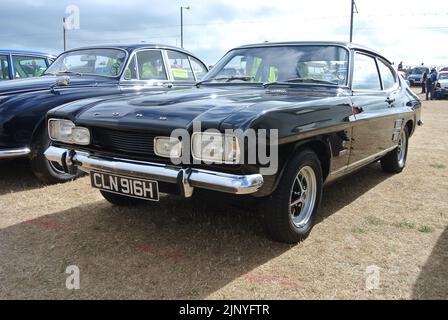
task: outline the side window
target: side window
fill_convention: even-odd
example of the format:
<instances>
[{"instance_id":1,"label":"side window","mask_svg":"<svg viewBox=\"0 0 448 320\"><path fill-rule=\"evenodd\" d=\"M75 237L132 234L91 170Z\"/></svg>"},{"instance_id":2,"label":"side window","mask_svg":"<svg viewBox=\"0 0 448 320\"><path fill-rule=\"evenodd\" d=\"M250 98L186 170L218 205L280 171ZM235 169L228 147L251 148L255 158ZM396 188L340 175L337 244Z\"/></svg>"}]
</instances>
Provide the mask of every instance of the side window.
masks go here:
<instances>
[{"instance_id":1,"label":"side window","mask_svg":"<svg viewBox=\"0 0 448 320\"><path fill-rule=\"evenodd\" d=\"M0 55L0 81L5 80L9 80L9 69L8 56L4 55Z\"/></svg>"},{"instance_id":2,"label":"side window","mask_svg":"<svg viewBox=\"0 0 448 320\"><path fill-rule=\"evenodd\" d=\"M132 59L127 67L124 72L124 79L127 80L138 80L137 73L137 66L136 62L136 58L135 54L132 58Z\"/></svg>"},{"instance_id":3,"label":"side window","mask_svg":"<svg viewBox=\"0 0 448 320\"><path fill-rule=\"evenodd\" d=\"M47 68L47 66L45 58L34 57L28 56L14 56L12 57L14 68L15 78L19 78L36 77L41 76Z\"/></svg>"},{"instance_id":4,"label":"side window","mask_svg":"<svg viewBox=\"0 0 448 320\"><path fill-rule=\"evenodd\" d=\"M141 51L136 54L139 77L140 80L167 80L167 76L162 55L159 50L147 50L145 51Z\"/></svg>"},{"instance_id":5,"label":"side window","mask_svg":"<svg viewBox=\"0 0 448 320\"><path fill-rule=\"evenodd\" d=\"M380 60L378 60L378 64L380 71L381 77L383 84L383 89L385 90L389 90L393 88L395 86L397 79L395 74L390 67Z\"/></svg>"},{"instance_id":6,"label":"side window","mask_svg":"<svg viewBox=\"0 0 448 320\"><path fill-rule=\"evenodd\" d=\"M185 54L173 51L167 51L168 55L169 62L174 80L186 81L190 81L194 82L195 81L188 57Z\"/></svg>"},{"instance_id":7,"label":"side window","mask_svg":"<svg viewBox=\"0 0 448 320\"><path fill-rule=\"evenodd\" d=\"M356 53L355 57L354 66L353 85L352 83L353 90L381 90L381 85L377 67L376 64L375 59L369 56L362 54Z\"/></svg>"},{"instance_id":8,"label":"side window","mask_svg":"<svg viewBox=\"0 0 448 320\"><path fill-rule=\"evenodd\" d=\"M190 57L190 59L194 74L195 74L197 80L201 80L205 75L207 73L207 69L206 68L203 64L193 57Z\"/></svg>"}]
</instances>

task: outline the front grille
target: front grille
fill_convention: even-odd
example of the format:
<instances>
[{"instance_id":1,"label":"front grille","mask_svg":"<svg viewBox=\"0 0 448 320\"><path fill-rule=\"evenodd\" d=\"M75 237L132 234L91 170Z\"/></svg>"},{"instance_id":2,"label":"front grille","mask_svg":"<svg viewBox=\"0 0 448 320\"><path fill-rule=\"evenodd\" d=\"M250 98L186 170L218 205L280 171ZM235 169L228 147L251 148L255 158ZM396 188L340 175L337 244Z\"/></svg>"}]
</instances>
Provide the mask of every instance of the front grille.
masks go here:
<instances>
[{"instance_id":1,"label":"front grille","mask_svg":"<svg viewBox=\"0 0 448 320\"><path fill-rule=\"evenodd\" d=\"M103 128L94 128L91 130L92 134L92 145L100 150L117 153L123 153L131 155L154 157L154 139L156 135L143 132L138 132L115 130Z\"/></svg>"}]
</instances>

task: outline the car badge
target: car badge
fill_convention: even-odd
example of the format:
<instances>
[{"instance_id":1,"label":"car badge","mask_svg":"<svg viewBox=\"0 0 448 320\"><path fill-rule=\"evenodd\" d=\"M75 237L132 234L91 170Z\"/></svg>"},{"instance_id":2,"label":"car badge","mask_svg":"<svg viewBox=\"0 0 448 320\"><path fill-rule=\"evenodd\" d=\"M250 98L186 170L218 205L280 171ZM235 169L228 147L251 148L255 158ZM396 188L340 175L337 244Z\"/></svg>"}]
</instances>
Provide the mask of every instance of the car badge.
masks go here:
<instances>
[{"instance_id":1,"label":"car badge","mask_svg":"<svg viewBox=\"0 0 448 320\"><path fill-rule=\"evenodd\" d=\"M167 117L162 116L158 118L160 119L159 120L165 121L166 119L167 121Z\"/></svg>"},{"instance_id":2,"label":"car badge","mask_svg":"<svg viewBox=\"0 0 448 320\"><path fill-rule=\"evenodd\" d=\"M136 117L139 118L143 117L143 114L138 113L137 115L136 113Z\"/></svg>"},{"instance_id":3,"label":"car badge","mask_svg":"<svg viewBox=\"0 0 448 320\"><path fill-rule=\"evenodd\" d=\"M111 114L115 117L119 116L119 113L115 112Z\"/></svg>"}]
</instances>

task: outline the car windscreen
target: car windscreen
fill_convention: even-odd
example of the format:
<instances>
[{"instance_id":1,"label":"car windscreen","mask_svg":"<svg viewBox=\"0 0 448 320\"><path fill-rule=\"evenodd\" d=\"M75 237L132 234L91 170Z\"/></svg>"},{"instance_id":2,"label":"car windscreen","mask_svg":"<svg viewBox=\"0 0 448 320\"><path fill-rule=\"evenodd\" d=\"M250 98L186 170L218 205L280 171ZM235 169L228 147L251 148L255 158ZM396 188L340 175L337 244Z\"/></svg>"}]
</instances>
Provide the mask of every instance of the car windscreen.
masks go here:
<instances>
[{"instance_id":1,"label":"car windscreen","mask_svg":"<svg viewBox=\"0 0 448 320\"><path fill-rule=\"evenodd\" d=\"M441 73L439 76L439 80L444 80L448 79L448 73Z\"/></svg>"},{"instance_id":2,"label":"car windscreen","mask_svg":"<svg viewBox=\"0 0 448 320\"><path fill-rule=\"evenodd\" d=\"M44 74L50 74L54 75L63 74L82 74L112 77L120 76L125 64L127 55L125 51L117 49L82 49L67 52L58 57L47 70Z\"/></svg>"},{"instance_id":3,"label":"car windscreen","mask_svg":"<svg viewBox=\"0 0 448 320\"><path fill-rule=\"evenodd\" d=\"M411 74L416 75L420 75L424 73L425 71L427 72L429 71L425 68L414 68L411 72Z\"/></svg>"},{"instance_id":4,"label":"car windscreen","mask_svg":"<svg viewBox=\"0 0 448 320\"><path fill-rule=\"evenodd\" d=\"M287 45L283 46L267 46L243 48L232 50L206 75L203 82L221 82L240 81L256 83L277 82L309 79L336 85L346 85L348 76L349 51L344 48L337 46L297 45Z\"/></svg>"}]
</instances>

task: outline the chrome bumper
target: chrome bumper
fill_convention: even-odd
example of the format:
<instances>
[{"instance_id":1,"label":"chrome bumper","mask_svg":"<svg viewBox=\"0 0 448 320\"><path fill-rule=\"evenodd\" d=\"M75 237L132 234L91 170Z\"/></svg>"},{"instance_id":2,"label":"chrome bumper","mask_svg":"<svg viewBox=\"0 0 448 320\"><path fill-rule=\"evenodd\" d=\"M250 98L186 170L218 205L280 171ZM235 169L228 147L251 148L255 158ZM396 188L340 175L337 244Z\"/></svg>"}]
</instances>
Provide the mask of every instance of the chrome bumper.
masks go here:
<instances>
[{"instance_id":1,"label":"chrome bumper","mask_svg":"<svg viewBox=\"0 0 448 320\"><path fill-rule=\"evenodd\" d=\"M31 150L28 148L18 148L16 149L0 149L0 159L10 158L14 158L26 156L30 154Z\"/></svg>"},{"instance_id":2,"label":"chrome bumper","mask_svg":"<svg viewBox=\"0 0 448 320\"><path fill-rule=\"evenodd\" d=\"M179 185L184 197L190 197L195 187L205 189L234 194L251 194L257 192L259 188L263 185L263 178L261 174L243 175L237 175L191 168L185 169L173 166L147 162L135 161L117 158L101 158L93 156L86 152L65 149L51 146L46 150L45 155L48 160L59 163L66 172L70 172L76 167L83 171L88 173L95 170L147 179Z\"/></svg>"}]
</instances>

